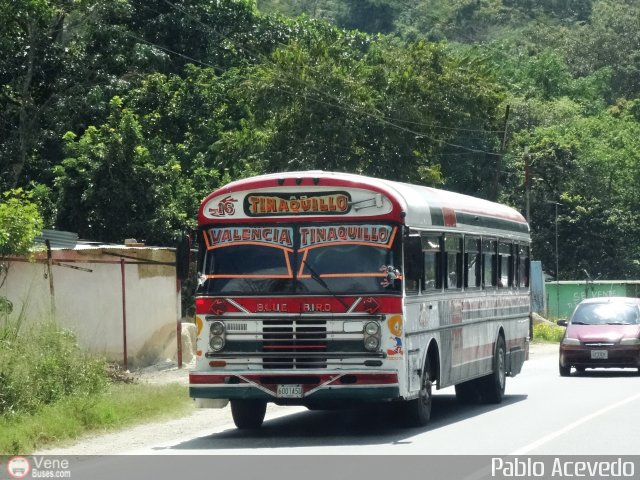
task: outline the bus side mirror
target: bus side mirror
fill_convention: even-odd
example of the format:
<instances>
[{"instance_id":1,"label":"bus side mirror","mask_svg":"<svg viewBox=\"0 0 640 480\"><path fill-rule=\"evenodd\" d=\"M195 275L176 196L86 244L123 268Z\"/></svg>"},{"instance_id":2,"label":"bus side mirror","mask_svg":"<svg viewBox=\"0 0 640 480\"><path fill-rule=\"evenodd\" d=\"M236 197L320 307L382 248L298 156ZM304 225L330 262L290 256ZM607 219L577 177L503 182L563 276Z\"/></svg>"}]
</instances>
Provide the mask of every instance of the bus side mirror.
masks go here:
<instances>
[{"instance_id":1,"label":"bus side mirror","mask_svg":"<svg viewBox=\"0 0 640 480\"><path fill-rule=\"evenodd\" d=\"M176 275L178 279L182 281L186 279L189 274L191 255L191 237L188 235L183 235L176 246Z\"/></svg>"}]
</instances>

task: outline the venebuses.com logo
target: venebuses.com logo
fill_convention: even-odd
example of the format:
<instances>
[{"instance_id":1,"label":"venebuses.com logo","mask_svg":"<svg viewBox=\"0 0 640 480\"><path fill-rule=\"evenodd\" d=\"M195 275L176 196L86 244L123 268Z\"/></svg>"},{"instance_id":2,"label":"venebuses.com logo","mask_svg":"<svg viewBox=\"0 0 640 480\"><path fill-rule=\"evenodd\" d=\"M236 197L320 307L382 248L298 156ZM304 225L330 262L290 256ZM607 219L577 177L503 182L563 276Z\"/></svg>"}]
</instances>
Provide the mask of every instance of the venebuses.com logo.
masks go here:
<instances>
[{"instance_id":1,"label":"venebuses.com logo","mask_svg":"<svg viewBox=\"0 0 640 480\"><path fill-rule=\"evenodd\" d=\"M70 463L68 459L50 458L39 456L35 456L28 458L21 456L16 456L9 459L7 463L7 470L10 479L15 479L34 478L71 478Z\"/></svg>"},{"instance_id":2,"label":"venebuses.com logo","mask_svg":"<svg viewBox=\"0 0 640 480\"><path fill-rule=\"evenodd\" d=\"M7 464L7 470L11 478L22 479L28 476L30 472L31 468L29 461L26 458L18 456L10 459Z\"/></svg>"}]
</instances>

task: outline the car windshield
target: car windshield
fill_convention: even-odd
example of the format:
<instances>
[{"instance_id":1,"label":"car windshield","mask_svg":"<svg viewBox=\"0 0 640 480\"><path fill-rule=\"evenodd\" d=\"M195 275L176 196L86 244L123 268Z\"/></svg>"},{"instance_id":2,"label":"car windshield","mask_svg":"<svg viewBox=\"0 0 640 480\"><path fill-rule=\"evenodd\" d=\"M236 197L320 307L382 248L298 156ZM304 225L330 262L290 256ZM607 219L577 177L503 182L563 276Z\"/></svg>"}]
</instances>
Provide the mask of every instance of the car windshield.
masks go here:
<instances>
[{"instance_id":1,"label":"car windshield","mask_svg":"<svg viewBox=\"0 0 640 480\"><path fill-rule=\"evenodd\" d=\"M638 309L635 305L620 303L589 303L579 305L571 319L571 323L576 324L598 325L615 324L637 324L639 320L638 317Z\"/></svg>"},{"instance_id":2,"label":"car windshield","mask_svg":"<svg viewBox=\"0 0 640 480\"><path fill-rule=\"evenodd\" d=\"M292 225L270 225L211 228L203 230L204 254L202 259L199 294L246 294L250 295L271 294L354 294L401 293L401 246L396 226L381 224L332 224Z\"/></svg>"}]
</instances>

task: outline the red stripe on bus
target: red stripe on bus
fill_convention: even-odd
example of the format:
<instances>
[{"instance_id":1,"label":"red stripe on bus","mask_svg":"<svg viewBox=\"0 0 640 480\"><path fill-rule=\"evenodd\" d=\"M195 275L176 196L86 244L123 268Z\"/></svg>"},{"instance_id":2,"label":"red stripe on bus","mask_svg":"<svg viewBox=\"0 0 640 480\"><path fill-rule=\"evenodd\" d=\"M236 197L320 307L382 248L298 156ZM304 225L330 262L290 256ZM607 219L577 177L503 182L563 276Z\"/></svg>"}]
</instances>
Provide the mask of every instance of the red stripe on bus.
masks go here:
<instances>
[{"instance_id":1,"label":"red stripe on bus","mask_svg":"<svg viewBox=\"0 0 640 480\"><path fill-rule=\"evenodd\" d=\"M315 297L290 297L286 298L260 297L238 297L234 298L216 297L196 297L196 313L200 315L222 315L229 313L290 314L302 314L345 313L360 298L360 301L352 313L387 314L400 314L402 310L402 297L386 296L364 295L360 297L352 296L338 298L321 296ZM230 300L246 310L246 313L234 306Z\"/></svg>"},{"instance_id":2,"label":"red stripe on bus","mask_svg":"<svg viewBox=\"0 0 640 480\"><path fill-rule=\"evenodd\" d=\"M208 375L190 373L189 378L189 384L225 384L225 378L229 378L229 375Z\"/></svg>"}]
</instances>

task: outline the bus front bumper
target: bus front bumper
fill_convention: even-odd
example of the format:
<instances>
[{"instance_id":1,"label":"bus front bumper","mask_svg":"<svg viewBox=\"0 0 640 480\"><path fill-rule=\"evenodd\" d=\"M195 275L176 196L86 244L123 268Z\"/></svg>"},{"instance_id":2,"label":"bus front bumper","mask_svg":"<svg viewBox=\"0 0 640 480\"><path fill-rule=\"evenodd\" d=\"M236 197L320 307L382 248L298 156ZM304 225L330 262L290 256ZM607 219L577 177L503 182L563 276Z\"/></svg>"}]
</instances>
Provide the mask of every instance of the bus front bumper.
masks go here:
<instances>
[{"instance_id":1,"label":"bus front bumper","mask_svg":"<svg viewBox=\"0 0 640 480\"><path fill-rule=\"evenodd\" d=\"M350 401L385 401L399 398L400 394L397 372L374 372L307 373L275 372L271 371L267 373L235 374L231 372L224 374L214 373L191 372L189 376L189 393L192 398L221 399L258 399L281 404L305 404L309 402L341 400Z\"/></svg>"}]
</instances>

